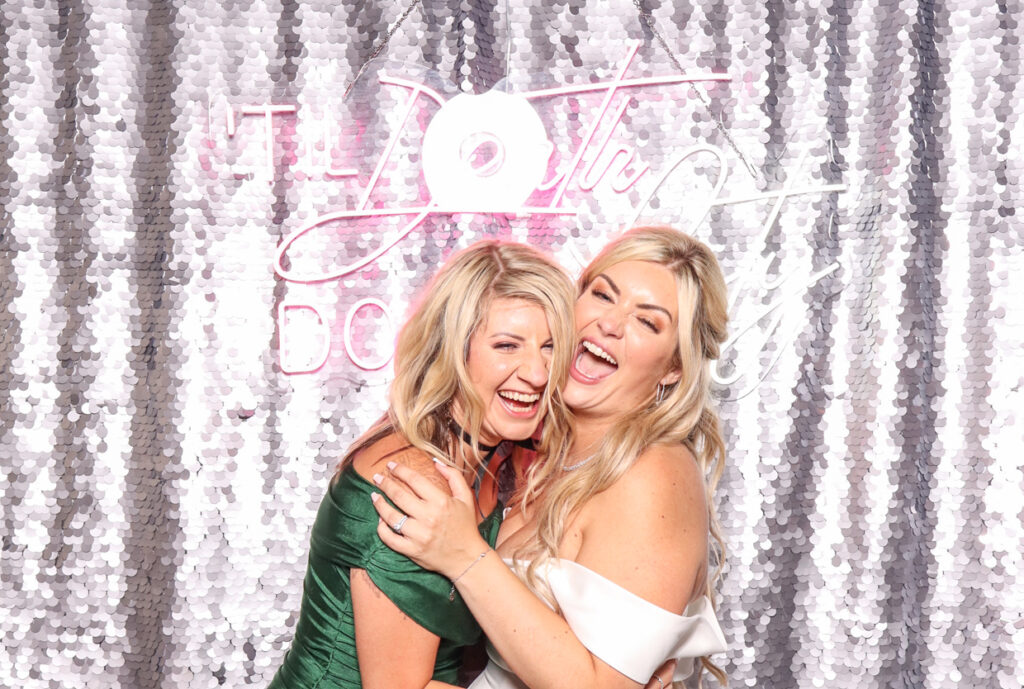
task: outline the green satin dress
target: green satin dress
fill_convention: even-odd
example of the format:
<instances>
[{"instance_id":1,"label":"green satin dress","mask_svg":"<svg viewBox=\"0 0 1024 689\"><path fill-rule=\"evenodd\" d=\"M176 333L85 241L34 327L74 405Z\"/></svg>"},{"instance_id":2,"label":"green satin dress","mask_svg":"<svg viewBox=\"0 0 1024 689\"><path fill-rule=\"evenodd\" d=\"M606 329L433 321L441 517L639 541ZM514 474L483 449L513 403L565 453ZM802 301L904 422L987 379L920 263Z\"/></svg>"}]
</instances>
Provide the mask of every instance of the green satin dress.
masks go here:
<instances>
[{"instance_id":1,"label":"green satin dress","mask_svg":"<svg viewBox=\"0 0 1024 689\"><path fill-rule=\"evenodd\" d=\"M299 619L292 645L268 689L352 689L362 687L356 651L349 573L352 568L365 570L376 586L407 615L423 627L441 638L432 679L450 683L456 682L461 647L475 643L481 631L457 591L454 600L449 600L451 582L442 575L422 569L406 557L393 552L377 536L378 517L369 496L378 489L348 465L332 481L318 511L312 530L309 558ZM493 547L501 521L502 507L500 503L480 524L480 534ZM395 647L395 662L401 662L401 647Z\"/></svg>"}]
</instances>

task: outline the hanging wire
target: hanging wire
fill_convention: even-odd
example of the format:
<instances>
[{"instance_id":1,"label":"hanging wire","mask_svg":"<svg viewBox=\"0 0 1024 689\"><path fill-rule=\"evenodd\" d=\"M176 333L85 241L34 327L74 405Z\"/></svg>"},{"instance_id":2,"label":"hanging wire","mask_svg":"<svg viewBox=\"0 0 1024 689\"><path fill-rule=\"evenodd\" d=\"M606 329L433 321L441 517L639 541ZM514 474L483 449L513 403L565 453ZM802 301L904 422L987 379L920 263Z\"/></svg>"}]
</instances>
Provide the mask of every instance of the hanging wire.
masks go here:
<instances>
[{"instance_id":1,"label":"hanging wire","mask_svg":"<svg viewBox=\"0 0 1024 689\"><path fill-rule=\"evenodd\" d=\"M710 100L704 90L695 83L689 82L690 92L696 95L711 116L717 128L744 165L748 172L757 183L763 183L763 177L743 153L731 135L725 127L720 116L715 115ZM639 0L632 0L640 14L642 19L666 53L677 70L681 73L685 71L677 57L655 25L653 16L645 9Z\"/></svg>"},{"instance_id":2,"label":"hanging wire","mask_svg":"<svg viewBox=\"0 0 1024 689\"><path fill-rule=\"evenodd\" d=\"M717 128L755 181L759 183L763 182L763 177L742 151L723 123L721 117L715 115L709 98L702 88L692 82L688 85L690 90L699 100L711 116ZM389 43L392 37L415 8L421 4L422 0L412 0L378 43L357 71L345 90L343 99L347 97L371 61L380 55ZM632 0L642 19L680 74L685 71L676 55L655 25L654 17L643 6L639 0ZM509 1L505 0L506 37L505 82L506 93L510 87L508 82L511 57L511 22Z\"/></svg>"},{"instance_id":3,"label":"hanging wire","mask_svg":"<svg viewBox=\"0 0 1024 689\"><path fill-rule=\"evenodd\" d=\"M374 48L368 58L364 61L347 87L342 97L343 101L357 82L371 61L378 57L382 51L386 48L391 38L413 10L421 3L421 0L412 0L396 21L388 30L385 35Z\"/></svg>"},{"instance_id":4,"label":"hanging wire","mask_svg":"<svg viewBox=\"0 0 1024 689\"><path fill-rule=\"evenodd\" d=\"M510 88L509 79L511 56L511 18L510 13L509 0L505 0L505 17L506 39L505 74L505 92L509 94Z\"/></svg>"}]
</instances>

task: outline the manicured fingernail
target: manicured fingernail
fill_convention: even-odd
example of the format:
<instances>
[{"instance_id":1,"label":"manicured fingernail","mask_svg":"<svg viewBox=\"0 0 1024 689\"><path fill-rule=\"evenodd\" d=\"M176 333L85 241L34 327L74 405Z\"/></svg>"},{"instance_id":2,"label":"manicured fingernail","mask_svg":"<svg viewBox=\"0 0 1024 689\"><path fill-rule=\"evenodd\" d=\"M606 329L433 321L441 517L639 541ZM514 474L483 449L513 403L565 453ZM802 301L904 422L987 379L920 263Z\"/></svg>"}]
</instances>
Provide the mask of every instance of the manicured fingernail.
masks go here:
<instances>
[{"instance_id":1,"label":"manicured fingernail","mask_svg":"<svg viewBox=\"0 0 1024 689\"><path fill-rule=\"evenodd\" d=\"M372 477L373 481L377 484L381 483L384 477L380 474L374 474Z\"/></svg>"},{"instance_id":2,"label":"manicured fingernail","mask_svg":"<svg viewBox=\"0 0 1024 689\"><path fill-rule=\"evenodd\" d=\"M397 465L397 463L392 461L387 463L387 466L389 470L394 470L394 469Z\"/></svg>"},{"instance_id":3,"label":"manicured fingernail","mask_svg":"<svg viewBox=\"0 0 1024 689\"><path fill-rule=\"evenodd\" d=\"M371 501L375 503L376 502L380 499L380 495L376 492L372 492L370 496Z\"/></svg>"}]
</instances>

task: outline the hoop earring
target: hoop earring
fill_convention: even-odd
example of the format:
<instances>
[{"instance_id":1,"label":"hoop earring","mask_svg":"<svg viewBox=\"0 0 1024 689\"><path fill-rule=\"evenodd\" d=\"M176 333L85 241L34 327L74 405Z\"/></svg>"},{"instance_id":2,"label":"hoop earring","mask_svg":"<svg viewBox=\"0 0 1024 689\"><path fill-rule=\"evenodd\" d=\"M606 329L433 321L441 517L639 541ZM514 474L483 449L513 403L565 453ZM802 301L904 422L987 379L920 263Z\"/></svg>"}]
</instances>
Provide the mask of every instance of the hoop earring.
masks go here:
<instances>
[{"instance_id":1,"label":"hoop earring","mask_svg":"<svg viewBox=\"0 0 1024 689\"><path fill-rule=\"evenodd\" d=\"M666 386L659 383L657 387L656 400L656 404L660 404L664 401L666 394Z\"/></svg>"}]
</instances>

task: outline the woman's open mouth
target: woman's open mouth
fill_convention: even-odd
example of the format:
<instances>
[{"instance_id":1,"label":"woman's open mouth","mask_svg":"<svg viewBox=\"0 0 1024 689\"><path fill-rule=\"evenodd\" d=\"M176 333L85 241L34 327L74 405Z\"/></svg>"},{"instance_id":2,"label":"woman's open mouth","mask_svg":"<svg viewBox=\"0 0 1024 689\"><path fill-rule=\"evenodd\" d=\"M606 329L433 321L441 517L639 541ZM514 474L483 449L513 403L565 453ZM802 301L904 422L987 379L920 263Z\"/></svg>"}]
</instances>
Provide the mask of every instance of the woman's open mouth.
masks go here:
<instances>
[{"instance_id":1,"label":"woman's open mouth","mask_svg":"<svg viewBox=\"0 0 1024 689\"><path fill-rule=\"evenodd\" d=\"M593 384L606 378L616 371L618 367L617 361L607 352L594 342L587 340L582 340L578 348L577 353L570 371L570 375L579 382L586 384Z\"/></svg>"},{"instance_id":2,"label":"woman's open mouth","mask_svg":"<svg viewBox=\"0 0 1024 689\"><path fill-rule=\"evenodd\" d=\"M533 416L537 413L541 396L540 393L529 393L514 391L499 390L497 394L502 405L508 413L514 416L525 418L529 418Z\"/></svg>"}]
</instances>

